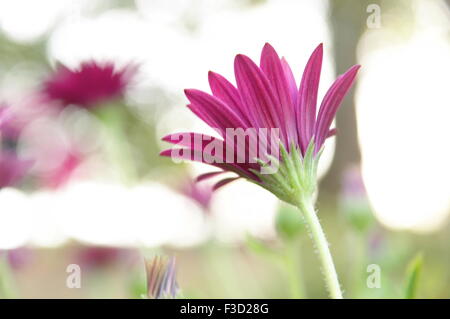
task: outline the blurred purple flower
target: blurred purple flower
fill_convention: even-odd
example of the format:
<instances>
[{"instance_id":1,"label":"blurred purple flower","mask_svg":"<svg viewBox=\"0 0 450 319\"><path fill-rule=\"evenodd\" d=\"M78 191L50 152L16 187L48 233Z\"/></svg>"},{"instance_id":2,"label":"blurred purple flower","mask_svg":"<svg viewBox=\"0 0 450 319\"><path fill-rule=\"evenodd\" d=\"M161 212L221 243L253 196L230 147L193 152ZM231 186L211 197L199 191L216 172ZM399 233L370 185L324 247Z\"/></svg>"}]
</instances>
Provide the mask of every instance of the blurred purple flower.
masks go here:
<instances>
[{"instance_id":1,"label":"blurred purple flower","mask_svg":"<svg viewBox=\"0 0 450 319\"><path fill-rule=\"evenodd\" d=\"M130 258L133 254L130 250L114 247L92 246L77 248L76 253L75 253L77 262L84 268L91 269L97 269L111 265L118 262L123 261Z\"/></svg>"},{"instance_id":2,"label":"blurred purple flower","mask_svg":"<svg viewBox=\"0 0 450 319\"><path fill-rule=\"evenodd\" d=\"M24 125L19 121L17 116L7 104L3 104L5 105L0 105L0 136L4 139L16 140L18 137Z\"/></svg>"},{"instance_id":3,"label":"blurred purple flower","mask_svg":"<svg viewBox=\"0 0 450 319\"><path fill-rule=\"evenodd\" d=\"M172 299L177 297L179 290L176 280L176 275L175 258L173 257L169 258L160 256L156 256L149 260L145 260L146 271L147 277L147 294L148 298L153 299Z\"/></svg>"},{"instance_id":4,"label":"blurred purple flower","mask_svg":"<svg viewBox=\"0 0 450 319\"><path fill-rule=\"evenodd\" d=\"M56 71L43 83L43 92L49 100L59 102L66 106L72 104L87 108L91 108L100 103L121 97L124 93L136 71L136 66L131 64L119 69L113 62L108 62L100 63L93 61L88 61L81 64L78 69L72 70L63 65L59 65Z\"/></svg>"},{"instance_id":5,"label":"blurred purple flower","mask_svg":"<svg viewBox=\"0 0 450 319\"><path fill-rule=\"evenodd\" d=\"M234 67L237 87L217 73L209 72L209 79L212 95L195 89L186 89L185 93L190 103L188 107L191 111L210 126L218 131L222 139L195 133L172 134L164 137L164 141L184 147L184 151L170 149L163 151L160 155L187 160L192 160L210 164L225 171L234 172L238 177L226 178L217 183L214 190L239 178L244 178L252 181L267 189L286 201L291 202L293 198L282 198L293 192L291 186L285 188L280 180L287 180L286 176L275 176L264 178L259 173L262 166L261 162L267 162L268 155L264 149L258 149L260 162L254 163L246 158L251 153L249 143L244 144L246 160L235 160L231 163L226 157L227 149L237 150L237 143L230 146L225 136L228 128L257 129L265 129L278 128L280 147L288 152L287 156L277 156L281 165L289 165L288 156L295 160L305 156L312 141L313 160L317 160L326 138L334 134L330 126L341 103L353 83L360 66L356 65L337 78L324 97L316 116L317 96L322 63L323 48L321 43L313 52L307 64L299 87L298 88L290 67L284 58L280 58L272 46L266 42L261 54L260 67L247 56L238 53L234 61ZM213 142L222 153L207 154L213 160L203 157L204 149ZM198 177L203 179L215 176L222 172L214 172ZM201 141L200 145L192 141Z\"/></svg>"},{"instance_id":6,"label":"blurred purple flower","mask_svg":"<svg viewBox=\"0 0 450 319\"><path fill-rule=\"evenodd\" d=\"M373 215L367 195L360 168L361 167L353 165L346 168L342 178L342 189L339 200L340 208L348 219L352 226L354 226L357 230L365 232L368 228L372 226L374 221Z\"/></svg>"},{"instance_id":7,"label":"blurred purple flower","mask_svg":"<svg viewBox=\"0 0 450 319\"><path fill-rule=\"evenodd\" d=\"M6 187L15 185L18 182L24 177L27 171L30 167L33 161L19 159L13 152L7 151L0 151L0 189Z\"/></svg>"},{"instance_id":8,"label":"blurred purple flower","mask_svg":"<svg viewBox=\"0 0 450 319\"><path fill-rule=\"evenodd\" d=\"M351 166L344 170L342 181L343 185L342 190L342 195L344 200L354 201L355 200L366 200L366 191L362 176L360 167L356 166Z\"/></svg>"},{"instance_id":9,"label":"blurred purple flower","mask_svg":"<svg viewBox=\"0 0 450 319\"><path fill-rule=\"evenodd\" d=\"M374 231L369 234L368 247L368 253L369 257L373 260L376 260L381 258L381 256L385 250L386 240L386 236L383 231L379 229Z\"/></svg>"},{"instance_id":10,"label":"blurred purple flower","mask_svg":"<svg viewBox=\"0 0 450 319\"><path fill-rule=\"evenodd\" d=\"M71 178L76 169L81 165L84 159L84 155L78 152L74 151L68 151L64 159L61 164L49 173L42 176L42 182L44 186L49 188L56 189L61 187L65 185Z\"/></svg>"},{"instance_id":11,"label":"blurred purple flower","mask_svg":"<svg viewBox=\"0 0 450 319\"><path fill-rule=\"evenodd\" d=\"M12 269L17 270L18 270L24 267L28 264L30 264L30 263L34 256L33 255L33 250L27 247L20 247L10 250L6 250L0 251L0 256L2 252L3 253L7 255L7 258Z\"/></svg>"}]
</instances>

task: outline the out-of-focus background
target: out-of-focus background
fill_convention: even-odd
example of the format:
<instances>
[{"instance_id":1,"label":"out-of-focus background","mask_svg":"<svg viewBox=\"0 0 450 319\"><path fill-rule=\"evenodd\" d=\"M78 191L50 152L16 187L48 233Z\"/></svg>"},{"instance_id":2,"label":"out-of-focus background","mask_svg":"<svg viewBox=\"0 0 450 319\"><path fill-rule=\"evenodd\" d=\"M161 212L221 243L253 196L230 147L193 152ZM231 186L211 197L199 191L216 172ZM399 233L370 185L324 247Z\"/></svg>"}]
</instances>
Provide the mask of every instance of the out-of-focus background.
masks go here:
<instances>
[{"instance_id":1,"label":"out-of-focus background","mask_svg":"<svg viewBox=\"0 0 450 319\"><path fill-rule=\"evenodd\" d=\"M7 257L11 272L9 281L15 296L49 298L135 298L145 293L144 255L167 254L177 256L178 282L186 297L212 298L247 297L259 298L326 297L317 260L306 230L297 223L295 212L267 192L245 181L234 182L212 194L208 183L194 184L195 176L211 169L201 165L175 163L158 155L167 145L159 139L167 133L206 130L204 124L185 107L184 87L208 90L207 71L213 70L233 80L233 55L244 52L256 61L265 42L270 42L290 63L298 83L309 55L319 43L324 42L324 63L319 95L323 95L334 79L354 63L363 65L356 85L343 104L336 121L338 136L329 143L321 172L321 183L317 206L328 237L346 297L403 298L410 263L417 254L422 254L423 262L416 296L426 298L450 298L450 147L450 108L448 97L450 78L450 2L441 0L354 1L234 0L115 0L0 0L0 107L8 108L14 119L2 133L2 151L12 152L31 166L19 183L0 189L0 254ZM70 105L56 113L38 96L43 84L61 64L75 69L86 61L112 62L119 67L135 64L139 67L124 96L93 109ZM82 270L82 288L70 289L66 284L69 264L79 264ZM368 265L380 266L381 286L376 288L367 281L373 270Z\"/></svg>"}]
</instances>

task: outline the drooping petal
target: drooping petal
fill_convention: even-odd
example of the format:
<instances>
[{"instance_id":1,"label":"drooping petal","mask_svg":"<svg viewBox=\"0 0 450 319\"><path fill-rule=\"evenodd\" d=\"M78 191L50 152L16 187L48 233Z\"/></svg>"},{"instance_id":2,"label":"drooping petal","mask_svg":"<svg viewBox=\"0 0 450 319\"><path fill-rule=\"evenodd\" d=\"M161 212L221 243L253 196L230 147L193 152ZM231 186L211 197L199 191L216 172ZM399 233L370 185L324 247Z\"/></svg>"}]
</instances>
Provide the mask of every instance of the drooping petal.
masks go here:
<instances>
[{"instance_id":1,"label":"drooping petal","mask_svg":"<svg viewBox=\"0 0 450 319\"><path fill-rule=\"evenodd\" d=\"M285 71L283 68L280 58L274 49L270 44L266 43L262 51L261 58L261 68L267 77L275 92L281 107L279 111L281 114L281 118L285 126L285 130L281 130L287 135L285 136L287 143L286 147L289 148L290 143L293 142L297 145L297 135L295 122L292 120L295 118L294 107L290 91L290 86L286 77Z\"/></svg>"},{"instance_id":2,"label":"drooping petal","mask_svg":"<svg viewBox=\"0 0 450 319\"><path fill-rule=\"evenodd\" d=\"M323 50L323 46L321 43L314 51L309 59L304 71L300 85L297 103L297 126L299 130L300 142L300 146L303 154L304 154L313 135L315 126L317 97L320 77L322 62Z\"/></svg>"},{"instance_id":3,"label":"drooping petal","mask_svg":"<svg viewBox=\"0 0 450 319\"><path fill-rule=\"evenodd\" d=\"M327 92L321 104L315 128L315 143L316 148L314 152L318 153L326 138L331 124L340 105L346 94L351 87L353 83L360 66L361 65L355 65L342 75L337 78L336 80Z\"/></svg>"},{"instance_id":4,"label":"drooping petal","mask_svg":"<svg viewBox=\"0 0 450 319\"><path fill-rule=\"evenodd\" d=\"M209 135L189 132L182 133L170 134L163 137L162 140L173 144L175 144L191 150L202 152L203 156L208 156L210 155L205 153L205 148L212 143L221 150L221 154L211 154L218 157L221 162L234 162L241 163L243 166L255 169L255 165L249 164L250 159L249 156L254 153L249 152L249 145L251 145L250 138L245 141L240 140L236 143L232 143L230 139L224 141Z\"/></svg>"},{"instance_id":5,"label":"drooping petal","mask_svg":"<svg viewBox=\"0 0 450 319\"><path fill-rule=\"evenodd\" d=\"M215 191L224 186L240 178L241 177L236 177L232 178L227 178L220 181L216 183L213 187L213 191Z\"/></svg>"},{"instance_id":6,"label":"drooping petal","mask_svg":"<svg viewBox=\"0 0 450 319\"><path fill-rule=\"evenodd\" d=\"M214 171L216 172L211 172L200 174L202 175L197 176L196 181L196 182L200 182L219 175L225 173L225 171Z\"/></svg>"},{"instance_id":7,"label":"drooping petal","mask_svg":"<svg viewBox=\"0 0 450 319\"><path fill-rule=\"evenodd\" d=\"M246 105L253 117L257 122L258 128L282 128L279 115L279 106L278 104L272 88L267 78L260 69L251 59L244 55L237 55L235 59L235 74L239 92L242 100Z\"/></svg>"},{"instance_id":8,"label":"drooping petal","mask_svg":"<svg viewBox=\"0 0 450 319\"><path fill-rule=\"evenodd\" d=\"M326 137L328 138L336 135L337 133L337 129L335 128L331 129L328 131L328 132Z\"/></svg>"},{"instance_id":9,"label":"drooping petal","mask_svg":"<svg viewBox=\"0 0 450 319\"><path fill-rule=\"evenodd\" d=\"M202 151L190 149L183 148L181 149L168 149L161 152L160 155L161 156L184 160L194 161L211 165L220 168L225 171L233 172L240 176L257 181L260 181L259 177L258 177L249 169L258 169L258 165L247 163L227 163L224 158L217 156L213 154L208 156L209 161L205 161L205 155Z\"/></svg>"}]
</instances>

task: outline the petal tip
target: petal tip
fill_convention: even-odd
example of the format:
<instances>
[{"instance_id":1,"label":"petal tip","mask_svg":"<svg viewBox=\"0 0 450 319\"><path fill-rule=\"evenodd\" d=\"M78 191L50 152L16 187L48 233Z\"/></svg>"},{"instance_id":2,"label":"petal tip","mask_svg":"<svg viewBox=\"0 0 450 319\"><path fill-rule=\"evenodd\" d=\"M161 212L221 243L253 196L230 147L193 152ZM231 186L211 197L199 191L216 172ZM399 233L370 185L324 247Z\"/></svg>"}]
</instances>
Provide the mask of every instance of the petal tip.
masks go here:
<instances>
[{"instance_id":1,"label":"petal tip","mask_svg":"<svg viewBox=\"0 0 450 319\"><path fill-rule=\"evenodd\" d=\"M263 47L263 51L267 49L273 49L273 47L270 43L266 42L265 43Z\"/></svg>"}]
</instances>

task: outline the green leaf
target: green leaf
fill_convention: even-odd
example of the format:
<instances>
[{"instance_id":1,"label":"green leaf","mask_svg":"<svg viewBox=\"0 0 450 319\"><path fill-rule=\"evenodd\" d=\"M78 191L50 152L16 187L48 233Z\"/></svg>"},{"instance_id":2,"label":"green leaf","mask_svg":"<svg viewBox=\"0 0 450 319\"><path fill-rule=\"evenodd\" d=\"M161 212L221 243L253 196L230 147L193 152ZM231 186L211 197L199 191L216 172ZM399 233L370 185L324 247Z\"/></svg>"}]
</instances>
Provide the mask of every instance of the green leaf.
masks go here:
<instances>
[{"instance_id":1,"label":"green leaf","mask_svg":"<svg viewBox=\"0 0 450 319\"><path fill-rule=\"evenodd\" d=\"M423 264L423 257L422 253L418 253L411 261L408 266L406 273L406 285L405 298L408 299L413 299L416 297L419 278Z\"/></svg>"}]
</instances>

